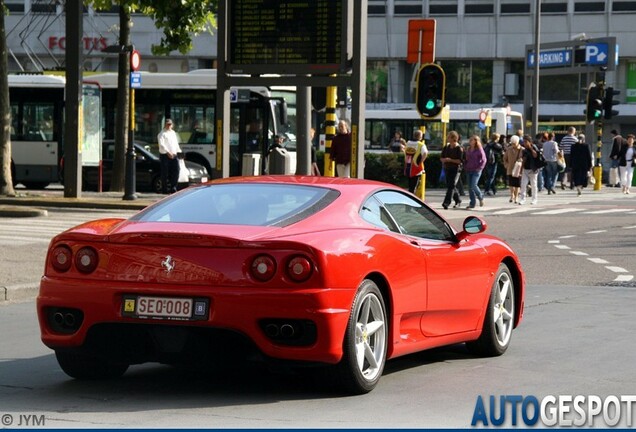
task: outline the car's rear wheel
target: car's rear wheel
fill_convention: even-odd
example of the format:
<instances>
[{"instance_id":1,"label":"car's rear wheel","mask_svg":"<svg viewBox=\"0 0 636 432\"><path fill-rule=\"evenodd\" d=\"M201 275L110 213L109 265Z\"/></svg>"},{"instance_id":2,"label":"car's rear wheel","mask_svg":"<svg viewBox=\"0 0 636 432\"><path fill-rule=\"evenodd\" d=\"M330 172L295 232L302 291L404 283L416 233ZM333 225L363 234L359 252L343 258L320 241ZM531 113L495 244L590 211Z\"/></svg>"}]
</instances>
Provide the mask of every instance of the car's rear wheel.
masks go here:
<instances>
[{"instance_id":1,"label":"car's rear wheel","mask_svg":"<svg viewBox=\"0 0 636 432\"><path fill-rule=\"evenodd\" d=\"M348 392L354 394L363 394L372 391L379 381L385 365L388 339L387 317L384 299L377 285L372 280L365 280L358 289L352 307L343 346L343 357L337 368L341 386Z\"/></svg>"},{"instance_id":2,"label":"car's rear wheel","mask_svg":"<svg viewBox=\"0 0 636 432\"><path fill-rule=\"evenodd\" d=\"M128 364L112 362L104 359L80 352L76 351L56 350L55 354L59 365L66 374L74 378L82 380L101 379L116 378L121 376L125 373L129 366Z\"/></svg>"},{"instance_id":3,"label":"car's rear wheel","mask_svg":"<svg viewBox=\"0 0 636 432\"><path fill-rule=\"evenodd\" d=\"M504 263L500 265L493 284L490 297L485 316L481 335L477 341L467 343L467 347L474 353L485 356L497 356L503 354L507 349L510 343L514 324L515 311L514 300L514 282L509 269Z\"/></svg>"}]
</instances>

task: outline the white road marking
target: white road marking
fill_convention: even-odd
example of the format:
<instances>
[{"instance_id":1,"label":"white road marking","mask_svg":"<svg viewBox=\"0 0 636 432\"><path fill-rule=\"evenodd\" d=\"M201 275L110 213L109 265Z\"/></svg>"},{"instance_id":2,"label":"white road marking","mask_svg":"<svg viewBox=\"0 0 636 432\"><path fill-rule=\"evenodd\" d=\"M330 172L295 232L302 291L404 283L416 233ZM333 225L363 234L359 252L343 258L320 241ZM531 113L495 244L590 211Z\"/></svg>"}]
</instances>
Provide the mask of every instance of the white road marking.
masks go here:
<instances>
[{"instance_id":1,"label":"white road marking","mask_svg":"<svg viewBox=\"0 0 636 432\"><path fill-rule=\"evenodd\" d=\"M625 269L621 267L613 266L605 266L607 269L616 273L628 273L628 270Z\"/></svg>"}]
</instances>

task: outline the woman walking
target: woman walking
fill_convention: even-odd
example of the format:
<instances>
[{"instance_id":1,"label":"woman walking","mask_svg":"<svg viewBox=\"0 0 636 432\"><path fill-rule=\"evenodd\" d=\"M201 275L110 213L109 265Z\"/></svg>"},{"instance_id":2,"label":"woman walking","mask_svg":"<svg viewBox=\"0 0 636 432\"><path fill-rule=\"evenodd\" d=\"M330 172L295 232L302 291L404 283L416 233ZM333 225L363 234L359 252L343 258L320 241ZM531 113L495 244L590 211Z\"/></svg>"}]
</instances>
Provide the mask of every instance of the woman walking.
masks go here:
<instances>
[{"instance_id":1,"label":"woman walking","mask_svg":"<svg viewBox=\"0 0 636 432\"><path fill-rule=\"evenodd\" d=\"M469 146L465 153L465 162L464 167L467 174L467 179L469 186L469 196L470 200L467 209L474 209L478 198L480 206L484 206L483 194L479 187L478 183L482 172L486 164L486 157L480 137L476 135L472 135L469 140Z\"/></svg>"},{"instance_id":2,"label":"woman walking","mask_svg":"<svg viewBox=\"0 0 636 432\"><path fill-rule=\"evenodd\" d=\"M459 135L454 131L448 132L448 139L449 143L443 147L441 154L441 160L443 167L447 186L445 197L442 206L447 210L452 200L455 202L454 208L458 208L461 203L461 199L456 186L461 173L461 169L463 158L463 150L458 141Z\"/></svg>"},{"instance_id":3,"label":"woman walking","mask_svg":"<svg viewBox=\"0 0 636 432\"><path fill-rule=\"evenodd\" d=\"M510 197L509 202L516 204L518 201L521 182L521 165L518 171L515 170L515 165L517 161L522 161L523 149L518 141L520 141L519 136L513 135L510 139L510 144L507 148L504 154L503 160L507 175L509 190L510 188Z\"/></svg>"},{"instance_id":4,"label":"woman walking","mask_svg":"<svg viewBox=\"0 0 636 432\"><path fill-rule=\"evenodd\" d=\"M630 187L632 183L634 166L636 163L636 152L634 148L634 144L635 136L632 134L628 134L626 144L621 147L619 155L619 170L622 189L624 194L630 194Z\"/></svg>"}]
</instances>

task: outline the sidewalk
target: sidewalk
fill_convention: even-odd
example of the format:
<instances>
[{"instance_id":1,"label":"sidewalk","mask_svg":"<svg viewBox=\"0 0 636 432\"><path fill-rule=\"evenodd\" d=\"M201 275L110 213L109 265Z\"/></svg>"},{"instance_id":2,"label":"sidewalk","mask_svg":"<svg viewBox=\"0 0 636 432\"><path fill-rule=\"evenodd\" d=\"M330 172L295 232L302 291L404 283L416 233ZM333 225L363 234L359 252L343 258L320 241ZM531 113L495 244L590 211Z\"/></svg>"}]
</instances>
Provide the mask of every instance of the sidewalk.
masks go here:
<instances>
[{"instance_id":1,"label":"sidewalk","mask_svg":"<svg viewBox=\"0 0 636 432\"><path fill-rule=\"evenodd\" d=\"M39 191L29 191L18 189L15 197L0 197L0 217L29 217L46 215L46 207L82 208L87 209L115 209L140 210L161 199L165 195L150 193L136 193L137 200L123 200L123 192L82 192L79 198L70 198L64 197L64 189L47 189Z\"/></svg>"}]
</instances>

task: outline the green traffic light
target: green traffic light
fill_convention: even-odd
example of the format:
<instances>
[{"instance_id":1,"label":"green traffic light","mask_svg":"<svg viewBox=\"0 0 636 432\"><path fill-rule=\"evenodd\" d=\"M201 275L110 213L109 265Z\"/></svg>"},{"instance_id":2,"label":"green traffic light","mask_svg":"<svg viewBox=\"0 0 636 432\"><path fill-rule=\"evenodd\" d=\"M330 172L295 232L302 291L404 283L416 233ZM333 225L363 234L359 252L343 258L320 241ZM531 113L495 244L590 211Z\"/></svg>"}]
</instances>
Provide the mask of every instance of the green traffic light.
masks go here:
<instances>
[{"instance_id":1,"label":"green traffic light","mask_svg":"<svg viewBox=\"0 0 636 432\"><path fill-rule=\"evenodd\" d=\"M435 103L434 100L430 99L426 102L425 107L427 110L431 110L435 107Z\"/></svg>"}]
</instances>

